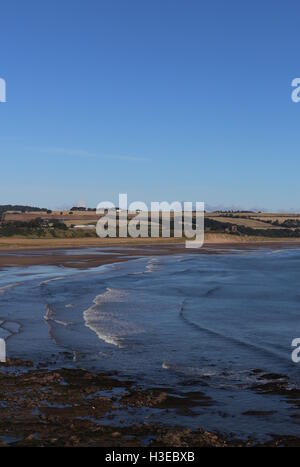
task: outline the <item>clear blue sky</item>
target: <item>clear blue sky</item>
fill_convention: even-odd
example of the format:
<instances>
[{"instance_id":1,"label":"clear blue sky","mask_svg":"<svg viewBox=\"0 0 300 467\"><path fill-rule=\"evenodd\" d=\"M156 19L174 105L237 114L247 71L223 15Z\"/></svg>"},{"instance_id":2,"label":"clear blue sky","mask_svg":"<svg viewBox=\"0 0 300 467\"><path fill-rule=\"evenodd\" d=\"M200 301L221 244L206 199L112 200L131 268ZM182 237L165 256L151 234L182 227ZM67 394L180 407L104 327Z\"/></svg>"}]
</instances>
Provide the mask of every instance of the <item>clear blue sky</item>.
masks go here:
<instances>
[{"instance_id":1,"label":"clear blue sky","mask_svg":"<svg viewBox=\"0 0 300 467\"><path fill-rule=\"evenodd\" d=\"M7 81L7 104L0 104L0 143L1 167L0 204L17 203L59 207L83 200L92 207L102 200L115 199L118 192L127 192L132 200L177 200L204 201L210 204L237 205L247 207L300 208L300 105L291 101L291 80L300 76L300 4L297 0L44 0L2 0L1 5L0 49L0 76Z\"/></svg>"}]
</instances>

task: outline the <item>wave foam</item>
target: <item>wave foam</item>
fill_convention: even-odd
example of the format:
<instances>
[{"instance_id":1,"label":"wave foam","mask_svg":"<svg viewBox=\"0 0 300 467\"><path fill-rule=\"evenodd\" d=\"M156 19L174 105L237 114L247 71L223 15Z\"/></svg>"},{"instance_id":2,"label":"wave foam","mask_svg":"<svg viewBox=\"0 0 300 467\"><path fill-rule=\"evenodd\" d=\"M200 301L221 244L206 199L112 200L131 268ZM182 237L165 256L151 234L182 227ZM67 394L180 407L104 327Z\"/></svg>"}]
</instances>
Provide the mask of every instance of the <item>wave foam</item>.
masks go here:
<instances>
[{"instance_id":1,"label":"wave foam","mask_svg":"<svg viewBox=\"0 0 300 467\"><path fill-rule=\"evenodd\" d=\"M56 319L55 311L47 304L46 307L46 313L44 317L45 321L51 321L56 323L57 324L64 326L68 326L69 324L69 323L59 320Z\"/></svg>"},{"instance_id":2,"label":"wave foam","mask_svg":"<svg viewBox=\"0 0 300 467\"><path fill-rule=\"evenodd\" d=\"M103 294L96 296L91 307L84 311L83 315L86 327L96 333L99 339L109 344L116 346L120 348L124 347L124 338L140 332L142 331L135 325L129 323L121 313L120 309L122 304L126 303L129 293L123 290L107 288Z\"/></svg>"}]
</instances>

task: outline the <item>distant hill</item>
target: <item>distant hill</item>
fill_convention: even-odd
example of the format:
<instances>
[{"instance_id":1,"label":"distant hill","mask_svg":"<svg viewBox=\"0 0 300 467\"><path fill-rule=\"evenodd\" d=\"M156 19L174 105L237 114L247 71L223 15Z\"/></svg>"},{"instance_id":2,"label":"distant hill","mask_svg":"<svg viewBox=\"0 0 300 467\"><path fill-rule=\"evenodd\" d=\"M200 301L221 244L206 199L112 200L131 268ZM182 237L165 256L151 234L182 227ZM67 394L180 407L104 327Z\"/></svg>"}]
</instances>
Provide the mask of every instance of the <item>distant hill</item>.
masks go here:
<instances>
[{"instance_id":1,"label":"distant hill","mask_svg":"<svg viewBox=\"0 0 300 467\"><path fill-rule=\"evenodd\" d=\"M23 205L0 205L0 221L2 218L3 213L7 212L8 211L14 211L25 212L29 211L34 212L39 212L43 211L52 212L46 208L42 208L29 206Z\"/></svg>"}]
</instances>

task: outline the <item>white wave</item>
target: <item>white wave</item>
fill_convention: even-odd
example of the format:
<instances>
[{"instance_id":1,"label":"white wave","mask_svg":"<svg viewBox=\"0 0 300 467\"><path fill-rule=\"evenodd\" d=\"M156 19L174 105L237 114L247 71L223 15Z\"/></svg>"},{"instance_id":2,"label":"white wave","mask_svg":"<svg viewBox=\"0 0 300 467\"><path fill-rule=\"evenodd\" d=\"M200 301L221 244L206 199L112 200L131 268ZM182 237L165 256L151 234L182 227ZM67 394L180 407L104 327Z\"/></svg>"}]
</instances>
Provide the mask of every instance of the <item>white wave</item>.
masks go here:
<instances>
[{"instance_id":1,"label":"white wave","mask_svg":"<svg viewBox=\"0 0 300 467\"><path fill-rule=\"evenodd\" d=\"M64 279L64 276L60 276L58 277L47 279L45 280L40 283L41 287L43 285L47 285L49 283L60 280Z\"/></svg>"},{"instance_id":2,"label":"white wave","mask_svg":"<svg viewBox=\"0 0 300 467\"><path fill-rule=\"evenodd\" d=\"M69 323L59 320L56 319L55 315L55 311L48 305L46 305L46 313L44 317L45 321L51 321L56 323L57 324L64 326L68 326L69 324Z\"/></svg>"},{"instance_id":3,"label":"white wave","mask_svg":"<svg viewBox=\"0 0 300 467\"><path fill-rule=\"evenodd\" d=\"M146 266L146 273L151 273L159 269L158 264L158 259L156 258L151 258Z\"/></svg>"},{"instance_id":4,"label":"white wave","mask_svg":"<svg viewBox=\"0 0 300 467\"><path fill-rule=\"evenodd\" d=\"M128 291L107 288L103 294L96 296L91 307L84 311L83 315L86 327L95 332L99 339L102 340L108 344L116 346L120 348L124 347L124 338L142 332L142 331L139 327L128 322L121 313L121 308L128 298Z\"/></svg>"},{"instance_id":5,"label":"white wave","mask_svg":"<svg viewBox=\"0 0 300 467\"><path fill-rule=\"evenodd\" d=\"M4 286L0 287L0 293L1 295L5 293L5 292L11 288L15 287L19 284L18 283L14 283L12 284L8 284Z\"/></svg>"}]
</instances>

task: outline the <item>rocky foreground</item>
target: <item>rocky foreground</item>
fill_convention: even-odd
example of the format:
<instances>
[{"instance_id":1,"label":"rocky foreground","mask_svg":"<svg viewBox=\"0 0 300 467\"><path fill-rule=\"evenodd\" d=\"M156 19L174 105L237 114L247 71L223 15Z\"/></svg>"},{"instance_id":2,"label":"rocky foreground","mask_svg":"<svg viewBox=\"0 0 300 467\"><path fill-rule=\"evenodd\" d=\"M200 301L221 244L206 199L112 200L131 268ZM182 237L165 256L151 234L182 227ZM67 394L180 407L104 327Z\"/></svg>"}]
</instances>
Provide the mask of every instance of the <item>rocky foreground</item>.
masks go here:
<instances>
[{"instance_id":1,"label":"rocky foreground","mask_svg":"<svg viewBox=\"0 0 300 467\"><path fill-rule=\"evenodd\" d=\"M185 398L178 397L166 389L140 390L130 381L120 381L113 375L98 374L76 369L47 370L34 368L32 363L16 360L11 360L1 366L0 377L0 446L85 446L128 447L151 446L178 447L216 447L257 445L253 439L243 443L237 440L228 440L215 433L210 433L201 429L194 431L184 428L170 428L148 424L146 420L135 422L131 412L148 407L169 410L174 409L186 412L196 405L206 405L210 403L209 399L201 393L187 393ZM291 437L273 439L269 444L273 446L292 445L300 445L299 440ZM112 423L117 410L122 410L124 418L128 412L130 423L123 426Z\"/></svg>"}]
</instances>

